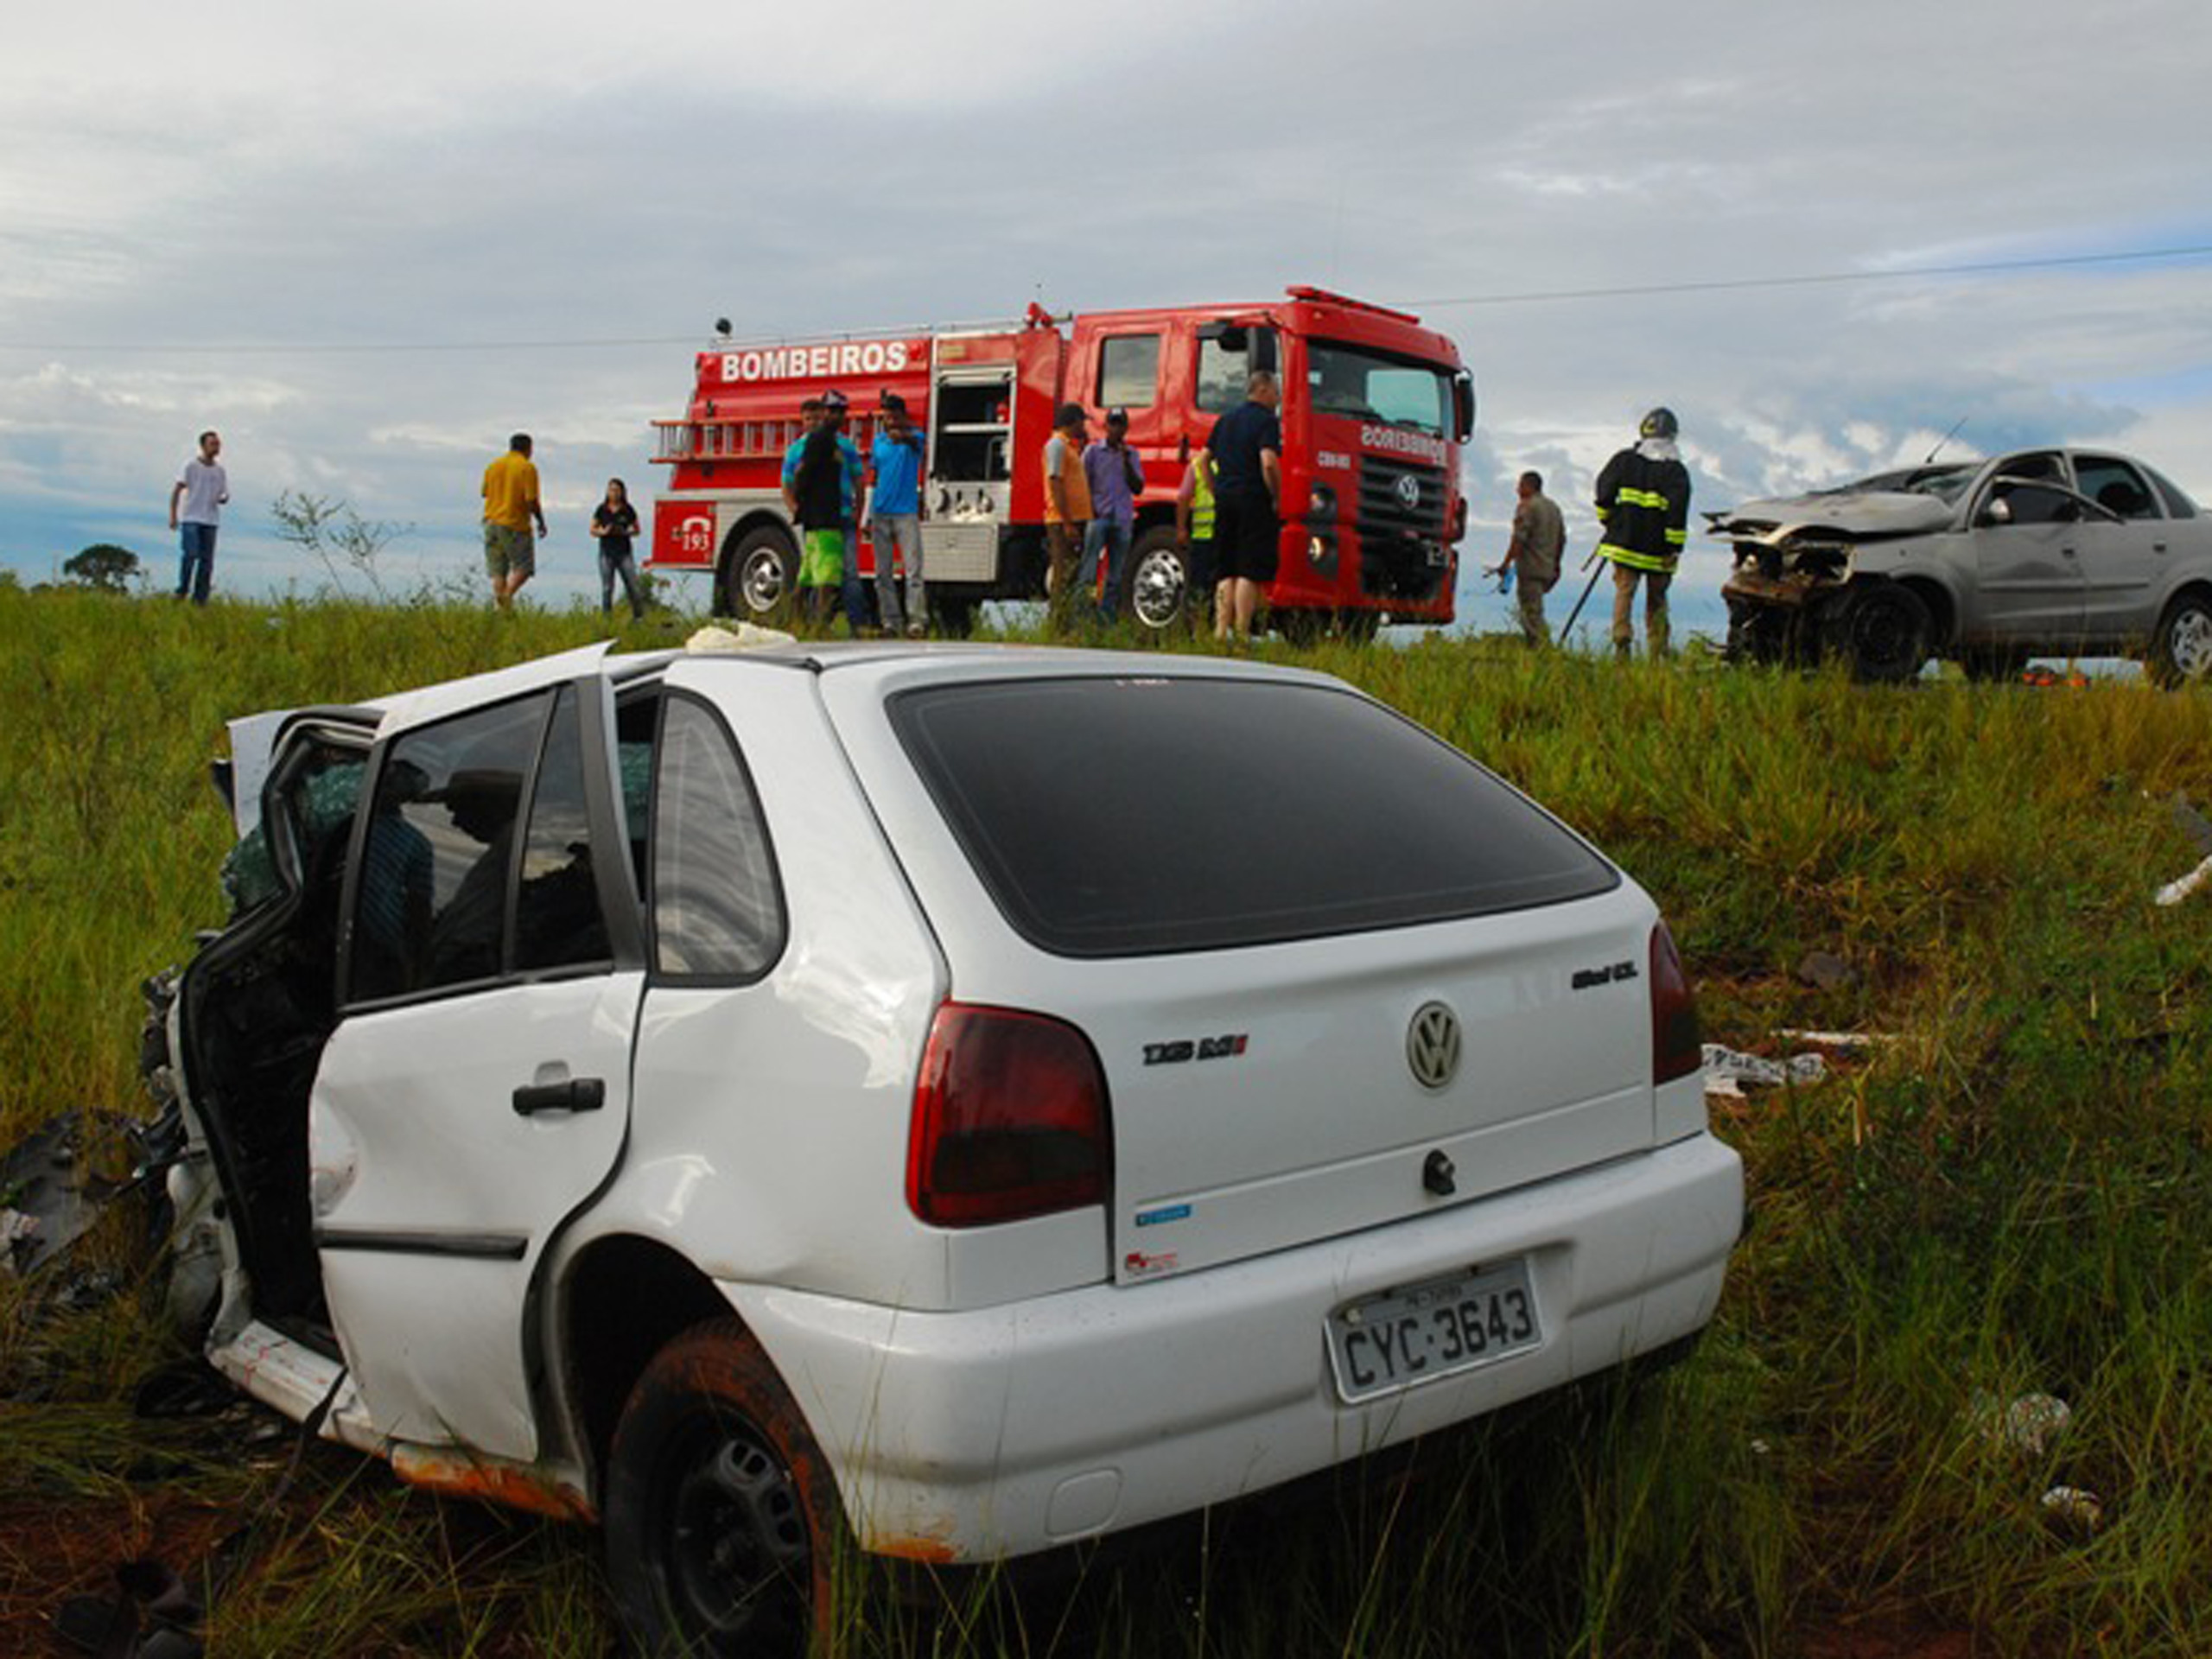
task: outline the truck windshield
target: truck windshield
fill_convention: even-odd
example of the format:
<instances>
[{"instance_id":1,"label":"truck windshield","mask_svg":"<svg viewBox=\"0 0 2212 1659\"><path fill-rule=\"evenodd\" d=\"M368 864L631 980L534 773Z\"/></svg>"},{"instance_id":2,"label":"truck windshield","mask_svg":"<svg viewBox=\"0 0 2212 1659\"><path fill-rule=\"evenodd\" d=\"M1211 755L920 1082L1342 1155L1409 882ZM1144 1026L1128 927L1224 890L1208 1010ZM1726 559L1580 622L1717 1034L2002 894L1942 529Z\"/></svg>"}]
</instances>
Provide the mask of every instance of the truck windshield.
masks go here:
<instances>
[{"instance_id":1,"label":"truck windshield","mask_svg":"<svg viewBox=\"0 0 2212 1659\"><path fill-rule=\"evenodd\" d=\"M1341 414L1414 429L1441 437L1449 431L1452 409L1451 375L1435 365L1365 347L1315 340L1306 344L1306 378L1311 406L1316 412Z\"/></svg>"}]
</instances>

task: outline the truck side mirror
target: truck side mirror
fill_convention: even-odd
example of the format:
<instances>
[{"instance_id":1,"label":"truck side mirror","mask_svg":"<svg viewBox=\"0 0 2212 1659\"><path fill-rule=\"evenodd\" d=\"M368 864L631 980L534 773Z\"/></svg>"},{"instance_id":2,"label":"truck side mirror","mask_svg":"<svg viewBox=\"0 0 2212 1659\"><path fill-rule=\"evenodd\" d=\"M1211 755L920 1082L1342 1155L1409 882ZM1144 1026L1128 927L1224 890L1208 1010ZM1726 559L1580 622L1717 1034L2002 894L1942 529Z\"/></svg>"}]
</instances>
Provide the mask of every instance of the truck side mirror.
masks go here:
<instances>
[{"instance_id":1,"label":"truck side mirror","mask_svg":"<svg viewBox=\"0 0 2212 1659\"><path fill-rule=\"evenodd\" d=\"M1456 440L1463 444L1471 438L1474 429L1476 415L1476 399L1471 373L1464 368L1454 374L1452 386Z\"/></svg>"},{"instance_id":2,"label":"truck side mirror","mask_svg":"<svg viewBox=\"0 0 2212 1659\"><path fill-rule=\"evenodd\" d=\"M1278 362L1275 332L1271 328L1261 328L1253 331L1252 349L1252 366L1255 371L1274 373L1278 372Z\"/></svg>"}]
</instances>

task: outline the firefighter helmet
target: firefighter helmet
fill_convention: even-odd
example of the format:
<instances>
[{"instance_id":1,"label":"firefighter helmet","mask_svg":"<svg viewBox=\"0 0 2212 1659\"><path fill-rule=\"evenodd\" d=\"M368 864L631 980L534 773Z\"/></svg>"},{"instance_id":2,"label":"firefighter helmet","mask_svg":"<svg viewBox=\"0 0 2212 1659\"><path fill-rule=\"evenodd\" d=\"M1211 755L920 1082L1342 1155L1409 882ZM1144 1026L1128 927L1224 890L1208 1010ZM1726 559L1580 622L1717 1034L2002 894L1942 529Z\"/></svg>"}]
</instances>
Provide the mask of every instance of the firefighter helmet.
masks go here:
<instances>
[{"instance_id":1,"label":"firefighter helmet","mask_svg":"<svg viewBox=\"0 0 2212 1659\"><path fill-rule=\"evenodd\" d=\"M1674 439L1678 434L1678 422L1672 410L1663 406L1653 409L1643 416L1639 425L1639 436L1643 438Z\"/></svg>"}]
</instances>

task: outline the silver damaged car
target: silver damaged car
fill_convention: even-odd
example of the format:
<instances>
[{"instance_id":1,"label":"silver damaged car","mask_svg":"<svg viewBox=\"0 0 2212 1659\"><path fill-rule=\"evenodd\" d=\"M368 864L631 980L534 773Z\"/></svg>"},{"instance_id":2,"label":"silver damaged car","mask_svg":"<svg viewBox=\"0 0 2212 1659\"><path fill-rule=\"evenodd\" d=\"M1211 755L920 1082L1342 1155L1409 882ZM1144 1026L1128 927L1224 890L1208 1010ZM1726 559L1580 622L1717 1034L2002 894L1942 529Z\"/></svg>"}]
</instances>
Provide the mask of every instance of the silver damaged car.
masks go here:
<instances>
[{"instance_id":1,"label":"silver damaged car","mask_svg":"<svg viewBox=\"0 0 2212 1659\"><path fill-rule=\"evenodd\" d=\"M1729 609L1731 654L1754 660L1803 662L1839 656L1862 681L1897 682L1916 677L1932 656L1959 661L1974 678L2010 678L2031 655L2139 656L2161 685L2200 680L2212 669L2212 523L2172 481L2144 463L2108 451L2045 448L1885 472L1839 487L1707 513L1710 532L1732 543L1737 563L1722 592Z\"/></svg>"}]
</instances>

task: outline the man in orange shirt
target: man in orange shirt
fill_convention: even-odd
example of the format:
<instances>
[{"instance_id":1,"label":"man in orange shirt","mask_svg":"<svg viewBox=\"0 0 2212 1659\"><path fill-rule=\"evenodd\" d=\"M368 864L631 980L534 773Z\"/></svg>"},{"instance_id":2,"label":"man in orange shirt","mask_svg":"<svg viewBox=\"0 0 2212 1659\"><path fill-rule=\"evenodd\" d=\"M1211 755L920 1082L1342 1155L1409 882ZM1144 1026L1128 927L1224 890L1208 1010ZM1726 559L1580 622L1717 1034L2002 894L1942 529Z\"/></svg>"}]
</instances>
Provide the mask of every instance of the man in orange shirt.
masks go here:
<instances>
[{"instance_id":1,"label":"man in orange shirt","mask_svg":"<svg viewBox=\"0 0 2212 1659\"><path fill-rule=\"evenodd\" d=\"M534 543L531 534L533 518L537 537L547 535L547 524L542 510L537 472L531 459L532 440L528 434L518 433L511 437L509 451L486 467L482 483L485 559L496 603L502 611L511 608L514 595L534 573Z\"/></svg>"},{"instance_id":2,"label":"man in orange shirt","mask_svg":"<svg viewBox=\"0 0 2212 1659\"><path fill-rule=\"evenodd\" d=\"M1054 622L1065 624L1069 612L1076 565L1093 508L1083 460L1086 417L1081 404L1062 404L1056 414L1054 434L1045 447L1046 528L1048 558L1047 593Z\"/></svg>"}]
</instances>

